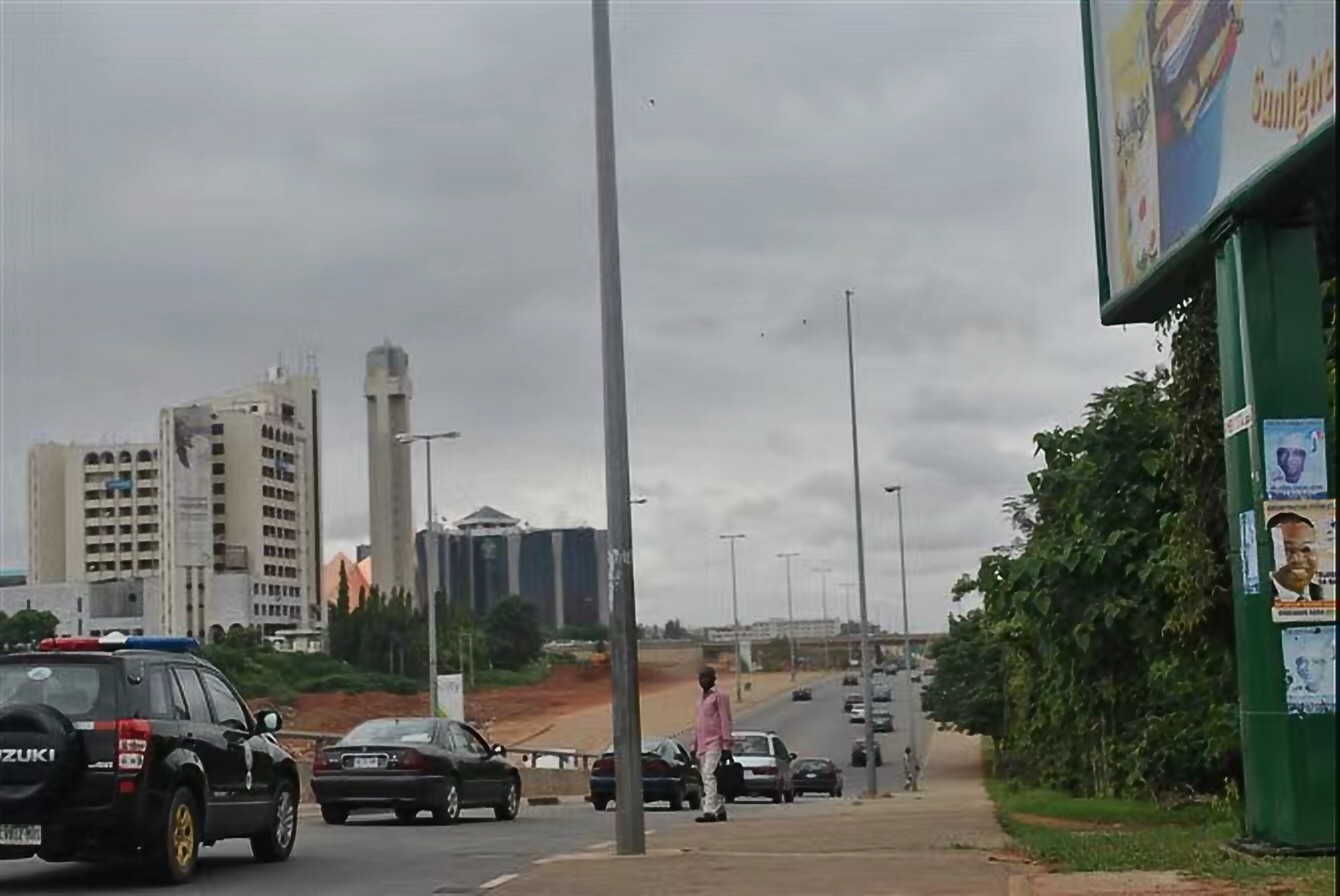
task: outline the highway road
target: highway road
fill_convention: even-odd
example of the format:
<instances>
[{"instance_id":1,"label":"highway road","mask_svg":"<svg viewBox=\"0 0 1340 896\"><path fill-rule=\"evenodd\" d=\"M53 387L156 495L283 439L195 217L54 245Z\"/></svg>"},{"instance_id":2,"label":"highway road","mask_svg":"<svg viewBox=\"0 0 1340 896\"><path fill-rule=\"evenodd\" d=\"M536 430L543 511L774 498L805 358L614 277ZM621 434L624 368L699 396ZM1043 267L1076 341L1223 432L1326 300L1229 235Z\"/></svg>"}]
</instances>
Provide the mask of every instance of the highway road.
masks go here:
<instances>
[{"instance_id":1,"label":"highway road","mask_svg":"<svg viewBox=\"0 0 1340 896\"><path fill-rule=\"evenodd\" d=\"M466 813L461 825L436 827L423 820L412 826L399 825L390 815L361 816L342 827L327 826L318 819L303 818L293 857L283 865L263 866L253 862L246 844L229 842L203 851L196 881L172 892L213 896L295 896L446 896L478 892L482 884L525 869L526 865L543 856L607 847L613 839L614 810L599 814L586 804L525 808L514 822L496 822L489 811ZM847 766L852 741L861 733L861 726L850 724L840 710L844 689L835 678L815 685L813 702L774 701L737 720L737 728L772 728L801 756L828 756ZM87 894L91 896L142 893L150 889L130 871L79 865L53 865L33 860L0 863L0 894ZM878 771L881 791L902 787L900 755L906 740L906 713L899 680L894 686L896 733L880 736L888 765ZM827 798L809 796L793 807L755 800L740 801L730 808L736 818L783 812L805 812L804 803L817 803ZM647 825L649 833L692 822L692 814L648 806ZM845 768L847 797L858 796L864 781L862 769ZM929 725L922 725L923 738L929 738Z\"/></svg>"}]
</instances>

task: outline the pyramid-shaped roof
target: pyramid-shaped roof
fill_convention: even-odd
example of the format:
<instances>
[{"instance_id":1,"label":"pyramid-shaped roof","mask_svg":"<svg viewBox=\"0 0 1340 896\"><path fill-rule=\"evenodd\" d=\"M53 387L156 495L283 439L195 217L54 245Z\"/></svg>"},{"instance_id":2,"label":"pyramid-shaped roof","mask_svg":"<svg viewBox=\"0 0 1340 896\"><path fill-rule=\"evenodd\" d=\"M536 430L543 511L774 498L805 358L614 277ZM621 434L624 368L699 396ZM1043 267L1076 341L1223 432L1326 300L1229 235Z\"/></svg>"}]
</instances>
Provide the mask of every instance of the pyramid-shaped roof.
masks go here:
<instances>
[{"instance_id":1,"label":"pyramid-shaped roof","mask_svg":"<svg viewBox=\"0 0 1340 896\"><path fill-rule=\"evenodd\" d=\"M520 520L512 517L488 505L484 505L469 515L457 521L456 526L461 529L478 528L505 528L519 526Z\"/></svg>"},{"instance_id":2,"label":"pyramid-shaped roof","mask_svg":"<svg viewBox=\"0 0 1340 896\"><path fill-rule=\"evenodd\" d=\"M325 602L334 603L338 597L339 570L343 567L348 584L350 607L352 609L358 606L362 594L370 589L370 579L365 573L361 564L357 564L343 552L337 552L333 558L324 566L322 578L322 597Z\"/></svg>"}]
</instances>

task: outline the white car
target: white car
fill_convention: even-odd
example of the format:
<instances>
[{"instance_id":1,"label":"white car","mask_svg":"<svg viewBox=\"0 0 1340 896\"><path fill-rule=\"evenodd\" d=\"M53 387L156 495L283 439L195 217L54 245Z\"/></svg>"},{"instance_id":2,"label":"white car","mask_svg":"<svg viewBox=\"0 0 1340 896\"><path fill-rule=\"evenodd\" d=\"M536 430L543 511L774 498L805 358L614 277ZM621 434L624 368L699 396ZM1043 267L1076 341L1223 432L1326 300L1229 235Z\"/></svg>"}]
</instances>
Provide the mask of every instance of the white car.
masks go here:
<instances>
[{"instance_id":1,"label":"white car","mask_svg":"<svg viewBox=\"0 0 1340 896\"><path fill-rule=\"evenodd\" d=\"M863 703L857 703L850 708L849 715L849 722L854 723L864 723L865 719L865 707Z\"/></svg>"}]
</instances>

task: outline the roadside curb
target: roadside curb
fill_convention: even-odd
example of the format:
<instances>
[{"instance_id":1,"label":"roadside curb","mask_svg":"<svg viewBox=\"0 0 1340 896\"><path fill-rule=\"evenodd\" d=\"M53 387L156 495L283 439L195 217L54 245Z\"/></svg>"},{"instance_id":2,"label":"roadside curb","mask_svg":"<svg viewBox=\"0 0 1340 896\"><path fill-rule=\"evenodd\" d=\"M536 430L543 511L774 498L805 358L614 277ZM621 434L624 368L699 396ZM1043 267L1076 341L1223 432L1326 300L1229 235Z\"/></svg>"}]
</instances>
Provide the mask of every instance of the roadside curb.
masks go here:
<instances>
[{"instance_id":1,"label":"roadside curb","mask_svg":"<svg viewBox=\"0 0 1340 896\"><path fill-rule=\"evenodd\" d=\"M589 796L540 796L526 797L527 805L532 806L546 806L577 805L589 803Z\"/></svg>"}]
</instances>

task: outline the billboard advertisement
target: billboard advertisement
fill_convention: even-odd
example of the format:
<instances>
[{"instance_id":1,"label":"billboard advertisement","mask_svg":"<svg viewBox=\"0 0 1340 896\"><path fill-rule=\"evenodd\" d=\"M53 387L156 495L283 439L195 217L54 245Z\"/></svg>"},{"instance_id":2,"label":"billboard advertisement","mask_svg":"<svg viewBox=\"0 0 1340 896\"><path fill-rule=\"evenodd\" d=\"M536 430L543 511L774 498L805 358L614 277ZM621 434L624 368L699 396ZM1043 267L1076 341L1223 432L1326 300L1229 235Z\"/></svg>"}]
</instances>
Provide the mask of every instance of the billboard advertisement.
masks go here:
<instances>
[{"instance_id":1,"label":"billboard advertisement","mask_svg":"<svg viewBox=\"0 0 1340 896\"><path fill-rule=\"evenodd\" d=\"M211 472L212 466L210 410L206 407L195 405L176 408L171 411L170 454L169 459L172 495L173 535L177 566L212 566Z\"/></svg>"},{"instance_id":2,"label":"billboard advertisement","mask_svg":"<svg viewBox=\"0 0 1340 896\"><path fill-rule=\"evenodd\" d=\"M1201 230L1229 200L1288 159L1313 136L1335 122L1335 3L1327 2L1269 2L1257 0L1084 0L1095 190L1103 212L1098 226L1100 262L1106 272L1104 306L1140 285L1178 246Z\"/></svg>"}]
</instances>

